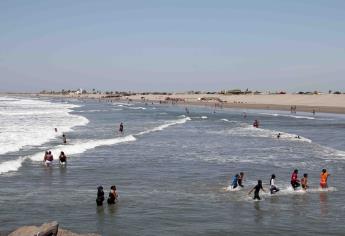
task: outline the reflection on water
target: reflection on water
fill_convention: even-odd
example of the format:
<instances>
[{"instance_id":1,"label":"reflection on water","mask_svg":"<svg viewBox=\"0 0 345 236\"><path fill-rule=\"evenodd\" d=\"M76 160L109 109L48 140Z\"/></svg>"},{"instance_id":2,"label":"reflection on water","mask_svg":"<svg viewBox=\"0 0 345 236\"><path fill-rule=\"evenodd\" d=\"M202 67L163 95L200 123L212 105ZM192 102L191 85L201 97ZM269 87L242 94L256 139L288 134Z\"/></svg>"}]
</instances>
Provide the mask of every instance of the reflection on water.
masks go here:
<instances>
[{"instance_id":1,"label":"reflection on water","mask_svg":"<svg viewBox=\"0 0 345 236\"><path fill-rule=\"evenodd\" d=\"M329 210L328 201L328 192L321 192L319 193L320 205L320 212L321 216L325 216L328 215L329 211L328 208Z\"/></svg>"}]
</instances>

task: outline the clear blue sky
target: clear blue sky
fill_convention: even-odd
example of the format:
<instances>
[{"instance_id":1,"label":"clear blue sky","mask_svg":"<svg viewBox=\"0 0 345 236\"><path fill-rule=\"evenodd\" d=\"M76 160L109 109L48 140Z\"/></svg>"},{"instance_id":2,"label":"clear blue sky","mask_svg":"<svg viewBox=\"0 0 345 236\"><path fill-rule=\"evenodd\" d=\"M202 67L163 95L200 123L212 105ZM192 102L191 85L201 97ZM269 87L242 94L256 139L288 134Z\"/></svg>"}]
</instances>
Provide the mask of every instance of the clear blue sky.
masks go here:
<instances>
[{"instance_id":1,"label":"clear blue sky","mask_svg":"<svg viewBox=\"0 0 345 236\"><path fill-rule=\"evenodd\" d=\"M285 89L289 91L310 90L345 90L345 0L258 0L252 1L212 0L162 0L114 1L61 0L57 1L41 0L0 0L0 91L38 91L45 89L80 88L110 90L155 91L217 90L233 88L267 90L280 90Z\"/></svg>"}]
</instances>

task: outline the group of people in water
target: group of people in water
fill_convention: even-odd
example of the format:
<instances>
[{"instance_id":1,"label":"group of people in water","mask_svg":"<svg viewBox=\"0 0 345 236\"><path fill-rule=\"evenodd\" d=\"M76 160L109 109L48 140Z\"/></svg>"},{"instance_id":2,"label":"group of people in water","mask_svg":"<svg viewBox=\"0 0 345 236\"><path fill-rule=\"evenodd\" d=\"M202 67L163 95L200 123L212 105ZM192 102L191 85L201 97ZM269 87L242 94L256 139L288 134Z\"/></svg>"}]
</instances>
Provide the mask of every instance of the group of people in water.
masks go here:
<instances>
[{"instance_id":1,"label":"group of people in water","mask_svg":"<svg viewBox=\"0 0 345 236\"><path fill-rule=\"evenodd\" d=\"M43 161L46 166L51 166L53 163L54 158L52 152L50 151L46 151L44 156ZM59 157L59 161L60 165L66 165L67 163L67 157L63 151L61 151Z\"/></svg>"},{"instance_id":2,"label":"group of people in water","mask_svg":"<svg viewBox=\"0 0 345 236\"><path fill-rule=\"evenodd\" d=\"M117 190L115 185L114 185L110 187L110 190L107 201L108 204L111 205L115 204L118 199L119 194L118 196ZM104 199L105 201L104 195L103 186L99 186L97 189L97 195L96 202L97 206L102 206L103 204Z\"/></svg>"},{"instance_id":3,"label":"group of people in water","mask_svg":"<svg viewBox=\"0 0 345 236\"><path fill-rule=\"evenodd\" d=\"M296 168L291 175L291 179L290 183L293 189L296 190L300 187L301 187L301 189L306 191L309 187L308 178L308 174L306 173L303 174L303 178L299 181L298 175L298 171ZM232 179L231 185L232 189L236 189L239 186L243 188L244 173L240 171L240 174L236 174ZM266 192L262 184L262 180L258 180L258 181L257 185L252 188L249 192L248 195L250 195L254 190L254 195L253 199L256 200L261 200L260 196L259 195L260 190ZM323 190L328 188L328 183L327 185L328 178L330 175L327 171L326 169L322 169L322 171L320 175L320 186ZM275 174L272 174L269 182L270 188L269 193L274 194L281 190L276 186L275 182L275 178L276 178Z\"/></svg>"}]
</instances>

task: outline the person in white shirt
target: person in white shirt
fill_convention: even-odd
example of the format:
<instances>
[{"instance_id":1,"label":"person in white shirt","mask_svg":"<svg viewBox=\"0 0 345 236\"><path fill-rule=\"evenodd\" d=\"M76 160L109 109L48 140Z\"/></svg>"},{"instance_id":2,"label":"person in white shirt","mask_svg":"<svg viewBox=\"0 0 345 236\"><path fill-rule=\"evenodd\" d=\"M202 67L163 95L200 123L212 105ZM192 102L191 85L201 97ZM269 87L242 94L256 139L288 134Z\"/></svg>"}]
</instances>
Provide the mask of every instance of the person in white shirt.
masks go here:
<instances>
[{"instance_id":1,"label":"person in white shirt","mask_svg":"<svg viewBox=\"0 0 345 236\"><path fill-rule=\"evenodd\" d=\"M279 191L279 188L276 187L275 182L275 174L273 174L271 175L270 184L270 193L273 194L274 194Z\"/></svg>"}]
</instances>

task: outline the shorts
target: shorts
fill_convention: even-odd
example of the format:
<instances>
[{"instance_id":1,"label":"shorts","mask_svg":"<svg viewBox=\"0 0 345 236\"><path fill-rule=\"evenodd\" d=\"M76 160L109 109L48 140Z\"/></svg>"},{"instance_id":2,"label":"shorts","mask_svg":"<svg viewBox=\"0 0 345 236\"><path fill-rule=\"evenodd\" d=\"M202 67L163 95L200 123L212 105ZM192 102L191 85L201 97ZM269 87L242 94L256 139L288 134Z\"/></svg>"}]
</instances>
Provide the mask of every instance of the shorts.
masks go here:
<instances>
[{"instance_id":1,"label":"shorts","mask_svg":"<svg viewBox=\"0 0 345 236\"><path fill-rule=\"evenodd\" d=\"M45 163L45 165L49 166L52 165L52 161L46 160Z\"/></svg>"},{"instance_id":2,"label":"shorts","mask_svg":"<svg viewBox=\"0 0 345 236\"><path fill-rule=\"evenodd\" d=\"M327 188L327 186L328 188L327 183L320 183L320 187L323 188Z\"/></svg>"}]
</instances>

